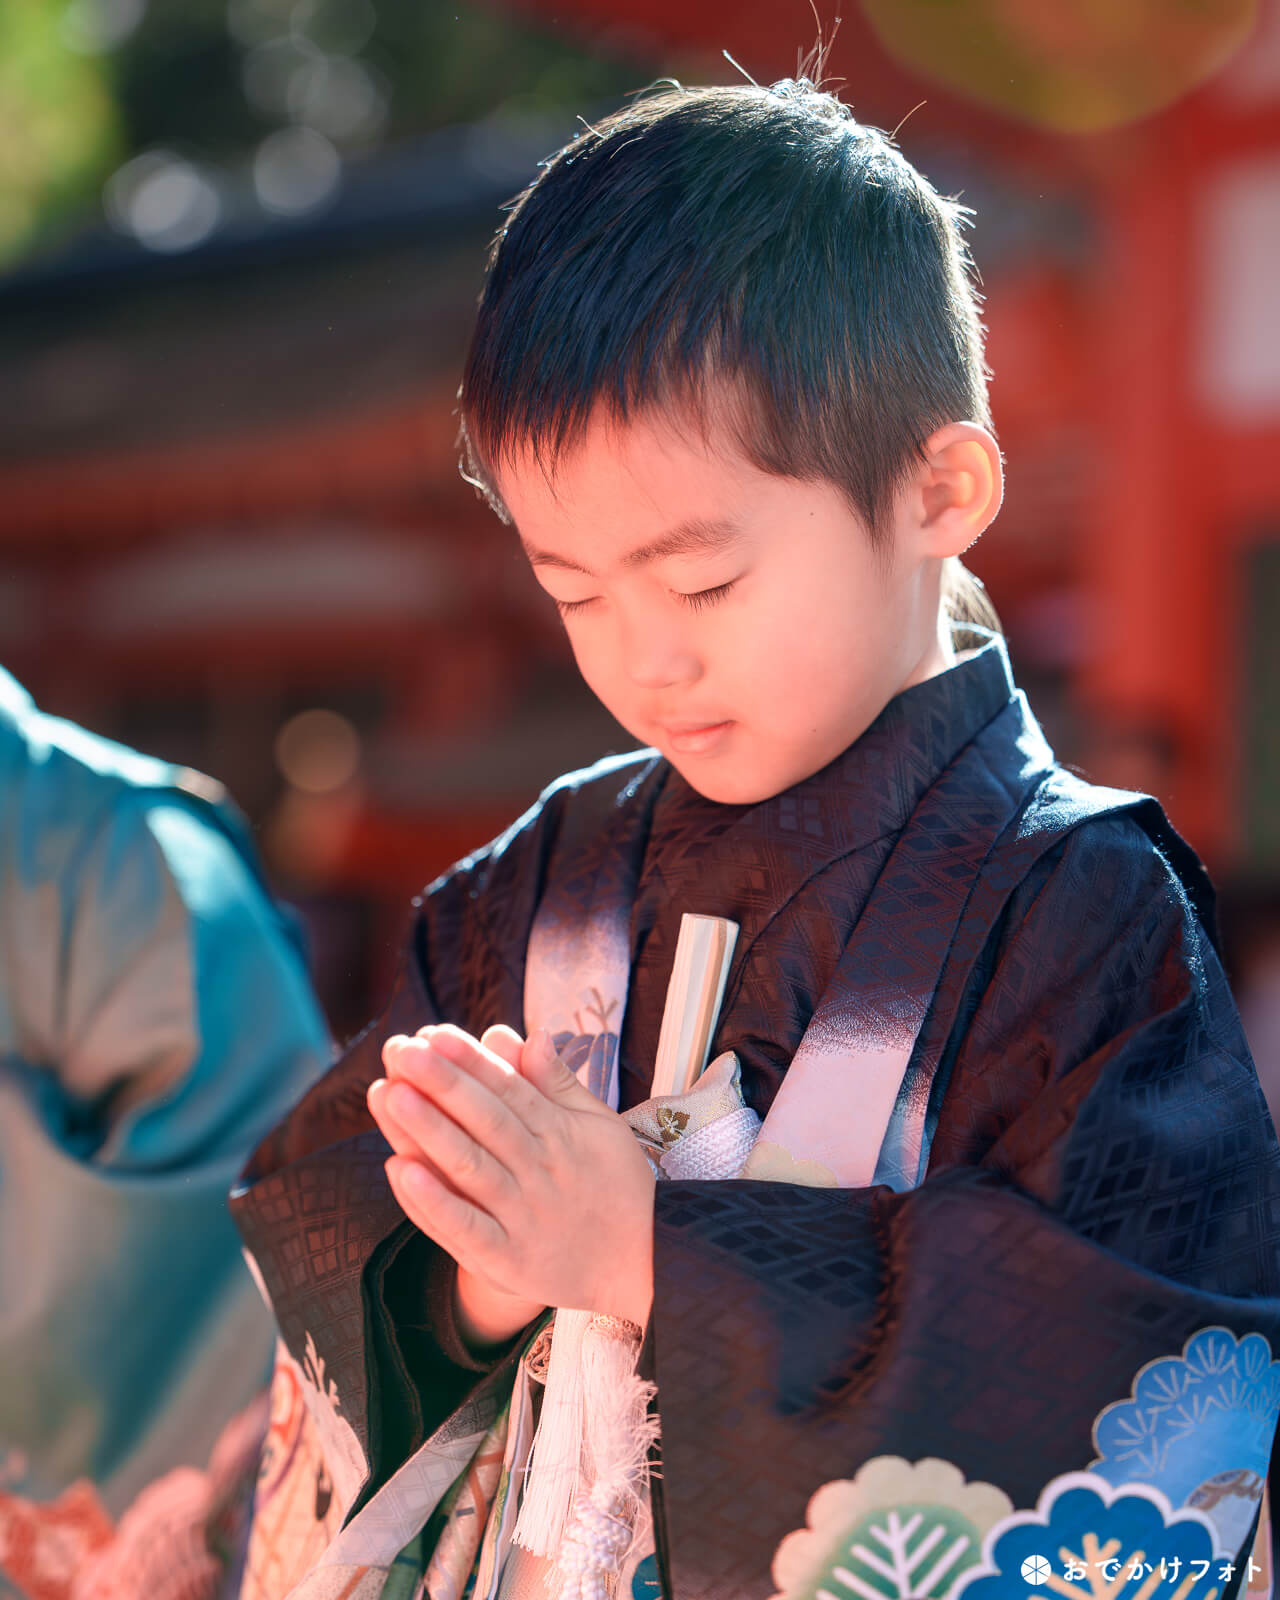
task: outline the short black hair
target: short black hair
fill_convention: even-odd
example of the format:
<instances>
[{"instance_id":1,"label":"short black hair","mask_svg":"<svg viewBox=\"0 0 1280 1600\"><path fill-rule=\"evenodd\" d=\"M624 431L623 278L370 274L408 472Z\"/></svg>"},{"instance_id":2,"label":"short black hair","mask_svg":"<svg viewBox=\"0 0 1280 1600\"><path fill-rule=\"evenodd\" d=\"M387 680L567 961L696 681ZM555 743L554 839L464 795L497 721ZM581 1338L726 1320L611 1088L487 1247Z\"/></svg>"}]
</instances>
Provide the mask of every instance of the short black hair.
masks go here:
<instances>
[{"instance_id":1,"label":"short black hair","mask_svg":"<svg viewBox=\"0 0 1280 1600\"><path fill-rule=\"evenodd\" d=\"M836 484L882 548L896 490L936 428L959 419L990 425L977 290L962 230L965 208L940 196L881 130L861 125L841 101L801 78L772 85L695 88L661 84L584 131L545 162L537 178L516 198L492 248L459 396L465 473L505 516L495 481L505 461L526 448L546 466L580 439L597 405L621 420L645 410L682 406L706 425L714 409L747 459L766 472Z\"/></svg>"}]
</instances>

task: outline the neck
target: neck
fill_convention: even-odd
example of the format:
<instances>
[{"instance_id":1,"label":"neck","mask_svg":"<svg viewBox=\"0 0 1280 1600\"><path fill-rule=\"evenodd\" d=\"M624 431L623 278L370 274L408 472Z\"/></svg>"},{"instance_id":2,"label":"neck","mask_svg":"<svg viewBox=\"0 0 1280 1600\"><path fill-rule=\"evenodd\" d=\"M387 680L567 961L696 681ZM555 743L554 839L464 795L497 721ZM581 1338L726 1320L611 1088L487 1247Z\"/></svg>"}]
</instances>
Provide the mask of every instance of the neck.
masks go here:
<instances>
[{"instance_id":1,"label":"neck","mask_svg":"<svg viewBox=\"0 0 1280 1600\"><path fill-rule=\"evenodd\" d=\"M955 665L957 658L952 638L951 618L940 604L938 609L936 627L928 639L914 666L902 685L904 689L933 677Z\"/></svg>"}]
</instances>

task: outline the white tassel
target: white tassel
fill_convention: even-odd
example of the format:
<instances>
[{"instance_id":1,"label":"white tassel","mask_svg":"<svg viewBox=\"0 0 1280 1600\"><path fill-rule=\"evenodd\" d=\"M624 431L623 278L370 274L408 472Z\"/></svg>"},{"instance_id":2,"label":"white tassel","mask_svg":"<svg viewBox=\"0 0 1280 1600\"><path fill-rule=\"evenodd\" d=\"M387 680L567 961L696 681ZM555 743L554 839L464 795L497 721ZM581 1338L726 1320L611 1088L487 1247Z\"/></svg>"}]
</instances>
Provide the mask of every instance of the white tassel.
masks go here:
<instances>
[{"instance_id":1,"label":"white tassel","mask_svg":"<svg viewBox=\"0 0 1280 1600\"><path fill-rule=\"evenodd\" d=\"M648 1411L657 1388L635 1374L641 1331L621 1318L560 1310L556 1315L543 1406L514 1540L537 1555L555 1559L560 1600L608 1600L610 1581L649 1526L648 1455L659 1434L659 1420Z\"/></svg>"},{"instance_id":2,"label":"white tassel","mask_svg":"<svg viewBox=\"0 0 1280 1600\"><path fill-rule=\"evenodd\" d=\"M556 1563L560 1579L559 1600L608 1600L631 1549L649 1532L648 1455L659 1434L658 1419L648 1410L657 1387L639 1378L635 1370L641 1331L629 1322L603 1315L591 1319L582 1347L584 1447L584 1482L559 1548Z\"/></svg>"},{"instance_id":3,"label":"white tassel","mask_svg":"<svg viewBox=\"0 0 1280 1600\"><path fill-rule=\"evenodd\" d=\"M582 1354L585 1333L593 1313L560 1309L555 1313L549 1361L540 1417L529 1461L518 1520L512 1537L515 1543L540 1556L551 1559L557 1552L580 1489L583 1445L583 1409Z\"/></svg>"},{"instance_id":4,"label":"white tassel","mask_svg":"<svg viewBox=\"0 0 1280 1600\"><path fill-rule=\"evenodd\" d=\"M583 1342L584 1424L587 1482L594 1504L635 1528L647 1503L649 1454L659 1435L659 1420L649 1411L657 1386L640 1378L635 1371L642 1332L631 1323L600 1314L592 1319Z\"/></svg>"}]
</instances>

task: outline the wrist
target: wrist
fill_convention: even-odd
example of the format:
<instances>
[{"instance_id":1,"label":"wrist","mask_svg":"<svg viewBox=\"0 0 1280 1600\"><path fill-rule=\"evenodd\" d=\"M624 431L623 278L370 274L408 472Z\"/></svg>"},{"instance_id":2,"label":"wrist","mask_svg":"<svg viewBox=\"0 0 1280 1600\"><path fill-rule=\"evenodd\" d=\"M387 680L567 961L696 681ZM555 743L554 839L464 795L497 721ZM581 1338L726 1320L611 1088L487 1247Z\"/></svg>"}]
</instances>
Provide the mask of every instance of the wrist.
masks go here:
<instances>
[{"instance_id":1,"label":"wrist","mask_svg":"<svg viewBox=\"0 0 1280 1600\"><path fill-rule=\"evenodd\" d=\"M482 1357L507 1344L543 1311L544 1307L490 1287L460 1267L454 1283L453 1303L454 1319L462 1342L472 1354Z\"/></svg>"},{"instance_id":2,"label":"wrist","mask_svg":"<svg viewBox=\"0 0 1280 1600\"><path fill-rule=\"evenodd\" d=\"M618 1283L613 1297L617 1304L616 1314L644 1329L647 1325L651 1313L654 1288L653 1257L653 1192L650 1188L646 1203L641 1209L639 1223L626 1258L628 1264L624 1275Z\"/></svg>"},{"instance_id":3,"label":"wrist","mask_svg":"<svg viewBox=\"0 0 1280 1600\"><path fill-rule=\"evenodd\" d=\"M627 1321L633 1324L643 1332L647 1326L651 1315L653 1296L651 1279L648 1287L629 1299L619 1314Z\"/></svg>"}]
</instances>

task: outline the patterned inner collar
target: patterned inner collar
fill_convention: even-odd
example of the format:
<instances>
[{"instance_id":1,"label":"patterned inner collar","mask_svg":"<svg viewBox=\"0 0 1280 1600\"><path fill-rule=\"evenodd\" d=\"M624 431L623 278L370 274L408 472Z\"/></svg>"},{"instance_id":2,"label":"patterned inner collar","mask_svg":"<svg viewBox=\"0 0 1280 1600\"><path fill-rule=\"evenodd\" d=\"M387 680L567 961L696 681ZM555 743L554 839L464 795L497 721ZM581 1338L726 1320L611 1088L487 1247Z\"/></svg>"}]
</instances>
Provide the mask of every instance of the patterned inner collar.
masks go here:
<instances>
[{"instance_id":1,"label":"patterned inner collar","mask_svg":"<svg viewBox=\"0 0 1280 1600\"><path fill-rule=\"evenodd\" d=\"M926 790L965 746L1018 695L1004 642L999 635L967 625L954 631L955 646L964 653L954 666L897 694L858 739L823 769L785 790L754 805L728 805L702 797L670 766L653 816L655 834L672 840L702 835L722 838L728 830L760 822L772 834L777 826L793 828L806 854L838 854L901 828Z\"/></svg>"}]
</instances>

